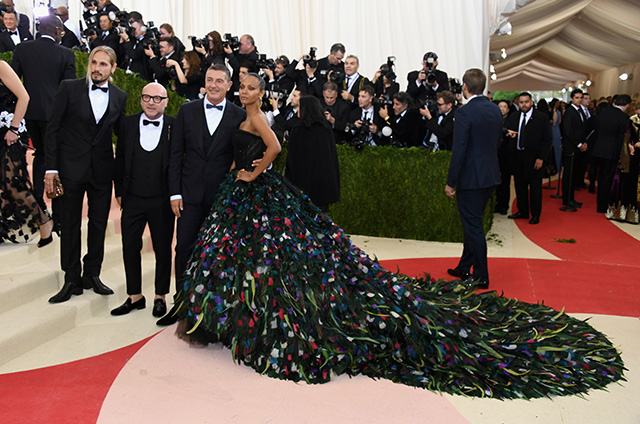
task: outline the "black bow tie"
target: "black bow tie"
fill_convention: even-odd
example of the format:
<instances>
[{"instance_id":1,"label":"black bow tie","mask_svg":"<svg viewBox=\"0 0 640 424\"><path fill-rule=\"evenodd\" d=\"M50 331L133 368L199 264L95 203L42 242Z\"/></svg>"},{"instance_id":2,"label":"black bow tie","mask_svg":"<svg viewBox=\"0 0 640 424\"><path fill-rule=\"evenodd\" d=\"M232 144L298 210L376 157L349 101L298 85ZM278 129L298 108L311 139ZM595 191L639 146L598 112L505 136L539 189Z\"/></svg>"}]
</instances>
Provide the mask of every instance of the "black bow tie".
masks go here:
<instances>
[{"instance_id":1,"label":"black bow tie","mask_svg":"<svg viewBox=\"0 0 640 424\"><path fill-rule=\"evenodd\" d=\"M222 105L218 105L206 104L206 108L209 109L215 108L216 109L220 111L224 110Z\"/></svg>"},{"instance_id":2,"label":"black bow tie","mask_svg":"<svg viewBox=\"0 0 640 424\"><path fill-rule=\"evenodd\" d=\"M107 86L103 87L101 87L95 84L92 84L91 90L100 90L106 93L108 92L108 88Z\"/></svg>"},{"instance_id":3,"label":"black bow tie","mask_svg":"<svg viewBox=\"0 0 640 424\"><path fill-rule=\"evenodd\" d=\"M9 34L12 35L18 35L18 32L16 31L12 31L14 32L9 31Z\"/></svg>"},{"instance_id":4,"label":"black bow tie","mask_svg":"<svg viewBox=\"0 0 640 424\"><path fill-rule=\"evenodd\" d=\"M143 125L146 126L150 124L151 124L157 127L161 124L160 123L159 121L152 121L145 119L143 119Z\"/></svg>"}]
</instances>

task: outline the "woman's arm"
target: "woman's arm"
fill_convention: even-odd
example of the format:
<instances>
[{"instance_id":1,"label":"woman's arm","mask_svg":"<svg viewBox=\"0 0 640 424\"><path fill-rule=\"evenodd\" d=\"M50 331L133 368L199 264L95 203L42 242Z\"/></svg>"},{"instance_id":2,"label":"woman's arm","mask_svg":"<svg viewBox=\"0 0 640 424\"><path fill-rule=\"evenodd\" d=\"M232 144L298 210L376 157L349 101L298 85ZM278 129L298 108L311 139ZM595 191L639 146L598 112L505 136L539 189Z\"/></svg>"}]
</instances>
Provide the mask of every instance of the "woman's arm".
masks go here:
<instances>
[{"instance_id":1,"label":"woman's arm","mask_svg":"<svg viewBox=\"0 0 640 424\"><path fill-rule=\"evenodd\" d=\"M0 78L6 87L17 97L17 101L11 125L12 128L18 128L22 121L26 112L29 101L29 96L16 73L13 70L6 62L0 60ZM8 145L15 143L18 139L17 130L9 129L4 137Z\"/></svg>"},{"instance_id":2,"label":"woman's arm","mask_svg":"<svg viewBox=\"0 0 640 424\"><path fill-rule=\"evenodd\" d=\"M250 182L256 179L262 172L268 168L280 152L281 148L280 144L275 134L269 126L266 116L262 113L252 117L250 127L256 130L267 147L262 159L256 168L251 172L244 170L239 171L237 179Z\"/></svg>"}]
</instances>

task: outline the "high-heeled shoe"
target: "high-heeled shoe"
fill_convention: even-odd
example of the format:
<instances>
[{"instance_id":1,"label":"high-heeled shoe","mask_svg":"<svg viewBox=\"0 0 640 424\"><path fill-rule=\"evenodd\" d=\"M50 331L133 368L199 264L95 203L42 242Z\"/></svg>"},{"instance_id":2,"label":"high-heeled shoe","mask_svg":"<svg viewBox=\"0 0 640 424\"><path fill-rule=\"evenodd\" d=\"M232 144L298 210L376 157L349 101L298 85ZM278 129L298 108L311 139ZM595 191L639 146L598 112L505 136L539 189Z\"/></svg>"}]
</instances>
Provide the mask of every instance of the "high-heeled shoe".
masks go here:
<instances>
[{"instance_id":1,"label":"high-heeled shoe","mask_svg":"<svg viewBox=\"0 0 640 424\"><path fill-rule=\"evenodd\" d=\"M49 237L43 238L41 237L40 241L37 243L37 247L40 248L44 247L51 243L53 240L53 233L58 231L53 230L55 229L55 224L52 224L52 228ZM48 220L47 223L49 222Z\"/></svg>"}]
</instances>

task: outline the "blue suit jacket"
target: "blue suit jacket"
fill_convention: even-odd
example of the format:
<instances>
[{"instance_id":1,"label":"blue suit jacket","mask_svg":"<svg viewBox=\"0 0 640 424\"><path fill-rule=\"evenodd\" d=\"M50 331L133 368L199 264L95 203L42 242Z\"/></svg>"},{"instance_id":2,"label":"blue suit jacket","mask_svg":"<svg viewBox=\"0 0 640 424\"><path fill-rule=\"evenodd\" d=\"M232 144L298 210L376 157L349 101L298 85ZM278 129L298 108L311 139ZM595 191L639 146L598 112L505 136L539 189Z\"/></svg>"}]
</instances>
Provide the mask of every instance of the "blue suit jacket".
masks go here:
<instances>
[{"instance_id":1,"label":"blue suit jacket","mask_svg":"<svg viewBox=\"0 0 640 424\"><path fill-rule=\"evenodd\" d=\"M502 137L502 116L498 106L482 96L474 98L456 111L453 138L452 154L447 179L447 185L459 189L479 189L486 188L500 184L501 176L498 161L498 150Z\"/></svg>"}]
</instances>

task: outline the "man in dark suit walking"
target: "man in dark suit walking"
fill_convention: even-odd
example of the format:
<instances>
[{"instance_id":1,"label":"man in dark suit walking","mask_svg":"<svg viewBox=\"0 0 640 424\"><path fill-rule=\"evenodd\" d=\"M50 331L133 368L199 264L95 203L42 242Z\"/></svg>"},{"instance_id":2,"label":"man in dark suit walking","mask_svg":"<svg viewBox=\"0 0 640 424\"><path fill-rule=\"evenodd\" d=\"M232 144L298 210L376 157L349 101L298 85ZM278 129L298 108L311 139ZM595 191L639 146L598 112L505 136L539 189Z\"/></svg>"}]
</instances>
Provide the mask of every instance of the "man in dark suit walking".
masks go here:
<instances>
[{"instance_id":1,"label":"man in dark suit walking","mask_svg":"<svg viewBox=\"0 0 640 424\"><path fill-rule=\"evenodd\" d=\"M122 209L121 221L123 254L128 298L123 305L111 311L111 315L124 315L135 309L145 309L145 299L142 293L142 275L141 262L142 238L145 227L148 224L156 260L155 275L155 296L152 314L159 318L167 313L165 297L170 288L171 270L171 248L175 218L170 205L168 185L168 167L170 148L170 133L176 118L163 114L168 102L167 90L160 83L149 83L142 89L141 102L143 112L124 118L120 127L116 155L115 196Z\"/></svg>"},{"instance_id":2,"label":"man in dark suit walking","mask_svg":"<svg viewBox=\"0 0 640 424\"><path fill-rule=\"evenodd\" d=\"M44 191L44 164L45 154L44 141L47 124L49 119L54 96L58 89L60 82L65 79L72 79L76 77L75 58L73 52L69 49L60 45L63 29L63 22L56 15L48 15L40 19L39 31L41 35L37 40L21 43L15 49L11 63L12 67L18 76L22 77L26 89L30 97L29 105L25 115L27 128L35 150L32 166L32 175L34 194L41 208L45 211L46 205L43 199ZM59 219L58 215L53 218Z\"/></svg>"},{"instance_id":3,"label":"man in dark suit walking","mask_svg":"<svg viewBox=\"0 0 640 424\"><path fill-rule=\"evenodd\" d=\"M6 31L0 33L0 52L14 51L17 45L25 41L33 40L33 35L27 30L18 27L18 21L17 12L12 12L6 11L3 16L3 21Z\"/></svg>"},{"instance_id":4,"label":"man in dark suit walking","mask_svg":"<svg viewBox=\"0 0 640 424\"><path fill-rule=\"evenodd\" d=\"M561 124L562 138L563 162L562 187L563 205L559 210L567 212L576 212L578 208L583 204L574 200L575 189L584 179L584 174L581 174L581 168L579 164L582 154L587 151L588 147L585 139L587 135L585 128L586 121L587 119L581 107L583 93L580 89L576 89L571 92L571 103L566 109L563 115Z\"/></svg>"},{"instance_id":5,"label":"man in dark suit walking","mask_svg":"<svg viewBox=\"0 0 640 424\"><path fill-rule=\"evenodd\" d=\"M464 73L462 91L468 103L456 111L454 129L454 140L445 193L452 198L456 196L458 208L464 231L464 246L462 255L456 268L447 270L449 274L462 279L472 278L477 288L485 289L489 287L489 279L487 261L487 248L482 219L485 208L495 188L501 181L497 151L502 137L502 115L498 107L482 95L486 82L486 75L479 69L469 69ZM473 275L469 274L473 265Z\"/></svg>"},{"instance_id":6,"label":"man in dark suit walking","mask_svg":"<svg viewBox=\"0 0 640 424\"><path fill-rule=\"evenodd\" d=\"M597 213L605 213L607 210L610 193L619 159L622 146L629 123L629 117L626 113L628 106L631 102L631 97L626 94L617 96L613 107L602 110L596 118L596 135L592 138L596 140L591 149L591 155L592 161L600 170L598 177L597 190Z\"/></svg>"},{"instance_id":7,"label":"man in dark suit walking","mask_svg":"<svg viewBox=\"0 0 640 424\"><path fill-rule=\"evenodd\" d=\"M59 178L65 192L59 199L63 212L61 222L61 267L65 273L63 288L48 301L56 304L69 300L72 294L81 295L84 288L92 288L96 293L105 295L114 293L99 279L104 253L104 243L112 192L112 184L114 177L114 157L112 141L112 130L124 116L127 97L125 92L108 82L116 67L116 54L110 47L99 46L90 53L86 78L62 81L54 99L45 140L45 192L54 192L54 181ZM88 222L87 253L80 264L82 211L85 192L88 200Z\"/></svg>"},{"instance_id":8,"label":"man in dark suit walking","mask_svg":"<svg viewBox=\"0 0 640 424\"><path fill-rule=\"evenodd\" d=\"M542 206L542 191L543 165L549 156L552 140L551 124L548 115L533 108L533 101L530 93L524 92L519 95L519 103L520 113L511 114L507 119L506 125L511 139L509 149L509 155L514 175L518 212L509 216L508 219L529 219L529 210L531 214L530 224L538 224Z\"/></svg>"},{"instance_id":9,"label":"man in dark suit walking","mask_svg":"<svg viewBox=\"0 0 640 424\"><path fill-rule=\"evenodd\" d=\"M231 140L241 122L246 119L246 111L226 100L226 96L232 85L230 72L227 67L221 64L213 64L207 72L205 79L206 95L204 99L192 101L181 106L177 116L171 139L170 157L168 170L171 207L178 220L175 264L176 284L176 293L182 289L182 276L196 240L198 232L209 213L220 186L233 161L233 148ZM177 304L167 315L159 320L157 325L171 325L177 321Z\"/></svg>"}]
</instances>

